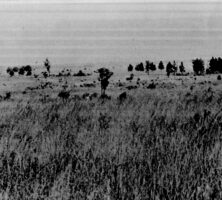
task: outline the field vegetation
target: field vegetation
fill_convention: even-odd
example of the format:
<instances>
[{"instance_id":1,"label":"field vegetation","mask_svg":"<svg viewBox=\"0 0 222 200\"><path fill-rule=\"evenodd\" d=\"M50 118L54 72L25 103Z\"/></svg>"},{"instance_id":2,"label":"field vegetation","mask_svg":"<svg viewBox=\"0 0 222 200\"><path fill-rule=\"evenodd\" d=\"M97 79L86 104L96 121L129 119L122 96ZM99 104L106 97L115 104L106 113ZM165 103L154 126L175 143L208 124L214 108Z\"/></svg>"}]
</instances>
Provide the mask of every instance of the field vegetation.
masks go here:
<instances>
[{"instance_id":1,"label":"field vegetation","mask_svg":"<svg viewBox=\"0 0 222 200\"><path fill-rule=\"evenodd\" d=\"M22 80L30 80L28 90L26 81L20 89L12 92L8 98L2 98L0 104L1 117L0 126L0 199L31 200L50 199L83 199L94 200L98 199L114 200L118 199L125 200L164 200L191 199L195 200L222 199L222 96L221 81L213 75L195 77L191 75L183 76L169 76L163 75L157 76L147 75L147 80L141 79L136 73L132 80L112 81L112 73L105 70L107 75L105 79L100 75L98 82L96 74L94 78L95 82L93 86L80 87L75 84L75 77L55 77L46 64L48 76L44 77L23 77ZM102 95L107 94L111 98L101 98L98 94L102 89ZM20 80L18 77L11 77L7 83ZM135 68L144 70L144 66L140 64ZM134 66L130 66L129 74L133 73ZM106 79L104 87L99 83ZM152 63L150 71L155 68ZM163 62L159 68L163 70ZM184 66L180 67L184 73Z\"/></svg>"}]
</instances>

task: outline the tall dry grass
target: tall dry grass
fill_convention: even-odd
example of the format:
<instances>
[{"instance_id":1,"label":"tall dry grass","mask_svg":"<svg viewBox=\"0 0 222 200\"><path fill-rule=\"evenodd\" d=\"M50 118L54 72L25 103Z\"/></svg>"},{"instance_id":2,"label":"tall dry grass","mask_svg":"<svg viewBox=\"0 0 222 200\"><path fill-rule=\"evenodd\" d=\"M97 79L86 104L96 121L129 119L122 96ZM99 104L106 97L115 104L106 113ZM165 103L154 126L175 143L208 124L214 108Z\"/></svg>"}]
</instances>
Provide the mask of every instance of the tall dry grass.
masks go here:
<instances>
[{"instance_id":1,"label":"tall dry grass","mask_svg":"<svg viewBox=\"0 0 222 200\"><path fill-rule=\"evenodd\" d=\"M51 99L47 101L32 100L27 104L15 102L7 114L2 114L0 128L1 145L0 152L0 189L1 197L7 199L111 199L151 199L155 200L182 199L222 199L222 154L221 145L222 135L221 131L222 125L222 93L209 90L189 92L185 90L172 91L162 90L155 90L148 93L132 95L121 103L114 99L103 102L96 99L92 101L82 100L73 100L63 101L56 99Z\"/></svg>"}]
</instances>

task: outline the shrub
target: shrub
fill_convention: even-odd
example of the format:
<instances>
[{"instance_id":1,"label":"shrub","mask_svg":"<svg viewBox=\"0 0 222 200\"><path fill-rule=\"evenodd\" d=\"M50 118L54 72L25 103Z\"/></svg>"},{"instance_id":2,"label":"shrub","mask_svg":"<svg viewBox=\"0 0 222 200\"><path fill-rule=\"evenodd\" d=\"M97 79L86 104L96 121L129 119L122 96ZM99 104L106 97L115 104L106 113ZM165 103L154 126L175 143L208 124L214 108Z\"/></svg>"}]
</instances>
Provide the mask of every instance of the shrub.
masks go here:
<instances>
[{"instance_id":1,"label":"shrub","mask_svg":"<svg viewBox=\"0 0 222 200\"><path fill-rule=\"evenodd\" d=\"M59 91L58 97L62 98L64 100L69 98L70 96L70 91L61 91L60 93Z\"/></svg>"},{"instance_id":2,"label":"shrub","mask_svg":"<svg viewBox=\"0 0 222 200\"><path fill-rule=\"evenodd\" d=\"M129 81L133 80L134 76L133 72L131 75L130 73L130 77L127 77L126 80Z\"/></svg>"},{"instance_id":3,"label":"shrub","mask_svg":"<svg viewBox=\"0 0 222 200\"><path fill-rule=\"evenodd\" d=\"M86 75L82 70L78 70L80 71L72 76L81 76L79 77L83 76L87 76Z\"/></svg>"}]
</instances>

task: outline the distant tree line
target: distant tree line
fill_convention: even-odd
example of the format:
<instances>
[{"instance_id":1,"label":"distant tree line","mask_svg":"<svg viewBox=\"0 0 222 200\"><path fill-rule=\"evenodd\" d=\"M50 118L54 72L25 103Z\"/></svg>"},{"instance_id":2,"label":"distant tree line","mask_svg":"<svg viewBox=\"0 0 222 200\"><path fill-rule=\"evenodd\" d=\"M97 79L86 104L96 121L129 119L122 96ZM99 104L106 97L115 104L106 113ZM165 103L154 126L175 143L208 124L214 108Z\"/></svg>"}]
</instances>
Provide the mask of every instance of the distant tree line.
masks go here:
<instances>
[{"instance_id":1,"label":"distant tree line","mask_svg":"<svg viewBox=\"0 0 222 200\"><path fill-rule=\"evenodd\" d=\"M144 64L142 62L136 65L135 67L135 71L139 71L143 72L144 70L149 76L150 72L151 71L156 71L157 69L156 65L153 62L149 61L145 61L145 67ZM166 66L166 70L167 76L171 76L169 75L172 74L176 75L178 68L176 62L174 61L173 63L169 62L168 62ZM183 74L185 73L185 68L183 63L182 61L179 67L180 73ZM163 61L160 61L158 65L158 69L161 70L161 71L165 69L165 67L163 63ZM134 68L131 63L128 67L128 71L131 72L132 72Z\"/></svg>"},{"instance_id":2,"label":"distant tree line","mask_svg":"<svg viewBox=\"0 0 222 200\"><path fill-rule=\"evenodd\" d=\"M204 75L205 73L207 74L215 74L222 73L222 59L220 57L216 58L212 57L209 61L209 66L206 70L206 72L205 72L205 68L204 61L201 59L197 59L199 58L192 60L193 66L193 70L195 75Z\"/></svg>"},{"instance_id":3,"label":"distant tree line","mask_svg":"<svg viewBox=\"0 0 222 200\"><path fill-rule=\"evenodd\" d=\"M16 67L10 68L12 67L8 67L6 71L11 77L15 75L15 73L19 73L17 74L22 75L31 76L32 74L32 67L29 65L25 65L27 66Z\"/></svg>"},{"instance_id":4,"label":"distant tree line","mask_svg":"<svg viewBox=\"0 0 222 200\"><path fill-rule=\"evenodd\" d=\"M205 73L208 74L213 74L222 73L222 58L216 58L212 57L209 61L209 67L208 67L205 72L205 65L203 59L199 58L193 59L192 62L193 69L194 75L204 75ZM168 77L172 74L175 75L187 75L184 64L182 61L179 66L176 63L176 61L173 61L173 63L169 62L166 65L166 73ZM155 64L154 63L149 61L145 61L145 67L144 64L142 62L136 65L135 67L135 71L145 71L148 75L150 72L151 71L155 71L157 68ZM160 70L164 70L165 68L163 61L160 61L158 65L158 69ZM132 72L134 68L132 64L131 63L128 67L128 71L131 72Z\"/></svg>"},{"instance_id":5,"label":"distant tree line","mask_svg":"<svg viewBox=\"0 0 222 200\"><path fill-rule=\"evenodd\" d=\"M15 67L8 67L6 70L6 71L10 76L11 77L15 75L17 73L19 74L17 75L22 75L31 76L32 74L32 67L29 65L25 65L27 66ZM48 58L46 58L46 60L44 62L44 67L46 68L47 72L42 72L42 73L45 78L49 76L50 76L50 72L51 66L50 62Z\"/></svg>"}]
</instances>

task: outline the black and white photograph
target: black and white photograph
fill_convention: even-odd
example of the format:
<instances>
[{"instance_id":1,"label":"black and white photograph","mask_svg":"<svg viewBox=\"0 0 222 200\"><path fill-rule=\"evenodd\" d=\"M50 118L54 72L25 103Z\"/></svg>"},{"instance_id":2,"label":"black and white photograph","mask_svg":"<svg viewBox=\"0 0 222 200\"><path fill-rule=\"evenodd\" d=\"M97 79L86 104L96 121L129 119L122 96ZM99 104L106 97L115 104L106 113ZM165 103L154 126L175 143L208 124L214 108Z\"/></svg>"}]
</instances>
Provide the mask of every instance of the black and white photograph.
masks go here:
<instances>
[{"instance_id":1,"label":"black and white photograph","mask_svg":"<svg viewBox=\"0 0 222 200\"><path fill-rule=\"evenodd\" d=\"M222 0L0 0L0 200L222 200Z\"/></svg>"}]
</instances>

